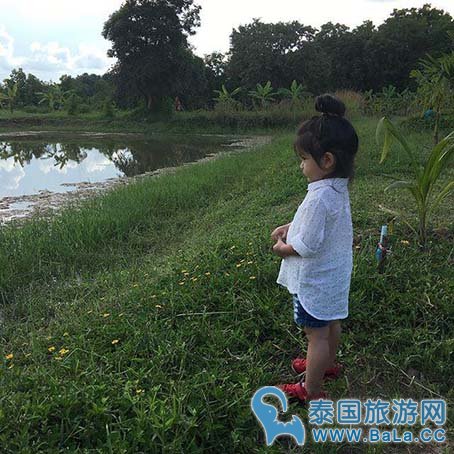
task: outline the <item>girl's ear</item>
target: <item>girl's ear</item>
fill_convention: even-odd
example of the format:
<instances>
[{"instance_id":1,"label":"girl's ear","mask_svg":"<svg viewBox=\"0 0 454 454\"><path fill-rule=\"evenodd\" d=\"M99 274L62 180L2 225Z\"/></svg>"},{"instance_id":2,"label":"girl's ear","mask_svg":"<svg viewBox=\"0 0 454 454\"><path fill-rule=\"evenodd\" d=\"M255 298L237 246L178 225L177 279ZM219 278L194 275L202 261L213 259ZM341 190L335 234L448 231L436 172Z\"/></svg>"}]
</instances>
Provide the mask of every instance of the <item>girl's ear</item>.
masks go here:
<instances>
[{"instance_id":1,"label":"girl's ear","mask_svg":"<svg viewBox=\"0 0 454 454\"><path fill-rule=\"evenodd\" d=\"M335 166L336 160L335 156L330 152L325 152L325 154L323 156L323 160L324 166L327 170L332 167Z\"/></svg>"}]
</instances>

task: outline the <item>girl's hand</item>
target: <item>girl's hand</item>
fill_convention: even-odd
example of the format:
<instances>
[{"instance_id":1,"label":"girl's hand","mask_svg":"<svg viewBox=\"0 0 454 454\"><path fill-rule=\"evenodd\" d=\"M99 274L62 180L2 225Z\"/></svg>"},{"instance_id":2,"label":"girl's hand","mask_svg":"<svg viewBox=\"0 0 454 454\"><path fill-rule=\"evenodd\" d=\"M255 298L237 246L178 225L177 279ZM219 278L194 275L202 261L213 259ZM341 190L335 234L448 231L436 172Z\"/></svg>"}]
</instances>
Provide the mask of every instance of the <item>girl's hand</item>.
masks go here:
<instances>
[{"instance_id":1,"label":"girl's hand","mask_svg":"<svg viewBox=\"0 0 454 454\"><path fill-rule=\"evenodd\" d=\"M284 240L286 240L287 234L289 228L291 223L285 225L277 227L271 234L271 236L272 240L276 242L280 236Z\"/></svg>"},{"instance_id":2,"label":"girl's hand","mask_svg":"<svg viewBox=\"0 0 454 454\"><path fill-rule=\"evenodd\" d=\"M285 256L282 249L285 244L280 235L277 240L277 241L272 248L274 254L279 255L277 256L283 257Z\"/></svg>"}]
</instances>

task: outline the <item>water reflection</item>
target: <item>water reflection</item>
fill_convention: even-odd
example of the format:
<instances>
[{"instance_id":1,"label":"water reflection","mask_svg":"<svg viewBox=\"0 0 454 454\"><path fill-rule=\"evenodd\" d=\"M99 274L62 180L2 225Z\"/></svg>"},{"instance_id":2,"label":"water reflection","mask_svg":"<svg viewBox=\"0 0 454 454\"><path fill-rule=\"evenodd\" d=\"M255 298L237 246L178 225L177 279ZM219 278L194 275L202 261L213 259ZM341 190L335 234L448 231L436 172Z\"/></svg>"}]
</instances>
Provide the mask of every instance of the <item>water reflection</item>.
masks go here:
<instances>
[{"instance_id":1,"label":"water reflection","mask_svg":"<svg viewBox=\"0 0 454 454\"><path fill-rule=\"evenodd\" d=\"M82 182L99 182L115 177L130 177L165 167L177 166L183 163L198 160L209 154L219 152L226 146L234 144L237 139L223 136L186 136L176 139L165 135L148 140L118 139L96 139L79 138L60 140L21 140L0 142L0 198L36 194L40 191L64 192L69 190L72 185Z\"/></svg>"}]
</instances>

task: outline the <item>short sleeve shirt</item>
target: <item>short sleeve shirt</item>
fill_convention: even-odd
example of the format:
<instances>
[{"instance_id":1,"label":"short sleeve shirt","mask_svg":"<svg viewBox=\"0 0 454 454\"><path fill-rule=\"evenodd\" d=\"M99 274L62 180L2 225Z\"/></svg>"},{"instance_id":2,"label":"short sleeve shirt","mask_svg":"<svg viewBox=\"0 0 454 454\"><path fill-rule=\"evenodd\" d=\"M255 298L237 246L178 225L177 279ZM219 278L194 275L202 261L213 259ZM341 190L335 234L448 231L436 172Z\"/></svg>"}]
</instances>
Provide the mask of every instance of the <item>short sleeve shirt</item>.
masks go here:
<instances>
[{"instance_id":1,"label":"short sleeve shirt","mask_svg":"<svg viewBox=\"0 0 454 454\"><path fill-rule=\"evenodd\" d=\"M352 256L353 234L348 187L348 178L326 178L308 184L308 192L296 212L289 228L286 241L299 254L285 257L281 263L277 283L287 288L291 294L296 294L304 309L315 318L322 320L345 319L348 315L349 293L352 269Z\"/></svg>"}]
</instances>

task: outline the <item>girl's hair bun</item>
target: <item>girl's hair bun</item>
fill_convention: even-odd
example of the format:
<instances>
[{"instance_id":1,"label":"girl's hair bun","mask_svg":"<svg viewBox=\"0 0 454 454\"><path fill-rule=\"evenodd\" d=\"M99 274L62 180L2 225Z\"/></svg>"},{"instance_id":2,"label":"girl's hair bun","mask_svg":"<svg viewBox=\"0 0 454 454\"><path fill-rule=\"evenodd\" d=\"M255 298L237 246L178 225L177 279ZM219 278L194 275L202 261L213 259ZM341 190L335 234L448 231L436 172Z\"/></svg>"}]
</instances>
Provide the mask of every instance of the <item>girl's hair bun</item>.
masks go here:
<instances>
[{"instance_id":1,"label":"girl's hair bun","mask_svg":"<svg viewBox=\"0 0 454 454\"><path fill-rule=\"evenodd\" d=\"M344 116L346 109L345 104L337 97L333 95L329 94L318 95L315 101L315 107L316 111L323 113L325 115L336 115L340 117Z\"/></svg>"}]
</instances>

